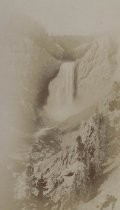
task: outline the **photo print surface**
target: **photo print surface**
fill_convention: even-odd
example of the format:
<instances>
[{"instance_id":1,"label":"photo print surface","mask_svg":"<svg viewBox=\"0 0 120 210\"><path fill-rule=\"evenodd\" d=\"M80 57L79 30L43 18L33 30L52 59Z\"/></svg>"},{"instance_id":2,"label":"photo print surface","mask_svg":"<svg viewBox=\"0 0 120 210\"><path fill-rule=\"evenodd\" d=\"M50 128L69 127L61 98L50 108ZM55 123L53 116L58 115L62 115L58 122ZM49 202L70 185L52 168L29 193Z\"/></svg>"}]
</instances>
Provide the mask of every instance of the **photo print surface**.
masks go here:
<instances>
[{"instance_id":1,"label":"photo print surface","mask_svg":"<svg viewBox=\"0 0 120 210\"><path fill-rule=\"evenodd\" d=\"M120 0L4 0L0 0L0 210L120 210L120 95Z\"/></svg>"}]
</instances>

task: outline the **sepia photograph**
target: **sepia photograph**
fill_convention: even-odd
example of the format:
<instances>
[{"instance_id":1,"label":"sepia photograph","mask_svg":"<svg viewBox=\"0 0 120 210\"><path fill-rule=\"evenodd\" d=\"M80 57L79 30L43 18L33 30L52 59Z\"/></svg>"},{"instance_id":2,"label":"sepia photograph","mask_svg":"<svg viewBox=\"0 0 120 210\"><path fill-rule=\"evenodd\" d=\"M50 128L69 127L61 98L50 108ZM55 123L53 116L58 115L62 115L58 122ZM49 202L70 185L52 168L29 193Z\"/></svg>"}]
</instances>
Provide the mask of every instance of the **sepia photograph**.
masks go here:
<instances>
[{"instance_id":1,"label":"sepia photograph","mask_svg":"<svg viewBox=\"0 0 120 210\"><path fill-rule=\"evenodd\" d=\"M120 210L120 95L120 0L0 0L0 210Z\"/></svg>"}]
</instances>

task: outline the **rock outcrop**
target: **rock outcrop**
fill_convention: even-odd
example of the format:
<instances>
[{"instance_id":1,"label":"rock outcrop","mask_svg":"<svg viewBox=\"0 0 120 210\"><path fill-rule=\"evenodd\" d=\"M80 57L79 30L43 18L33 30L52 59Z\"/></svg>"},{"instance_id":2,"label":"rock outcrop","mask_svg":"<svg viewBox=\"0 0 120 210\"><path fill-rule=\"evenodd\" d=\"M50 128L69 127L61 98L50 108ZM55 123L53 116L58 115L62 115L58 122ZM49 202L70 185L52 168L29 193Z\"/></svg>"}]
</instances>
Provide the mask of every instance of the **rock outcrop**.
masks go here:
<instances>
[{"instance_id":1,"label":"rock outcrop","mask_svg":"<svg viewBox=\"0 0 120 210\"><path fill-rule=\"evenodd\" d=\"M25 179L26 185L25 192L23 193L28 200L32 198L44 203L43 205L43 209L59 209L61 210L69 208L69 209L73 209L75 204L81 200L89 200L94 192L94 186L97 179L102 174L103 170L103 164L105 159L106 143L106 123L104 118L100 114L96 114L87 121L82 121L80 128L76 131L64 135L57 129L47 129L37 135L37 142L33 145L32 150L30 154L30 159L29 163L26 167L26 172L23 173L23 179ZM40 209L37 206L36 209Z\"/></svg>"}]
</instances>

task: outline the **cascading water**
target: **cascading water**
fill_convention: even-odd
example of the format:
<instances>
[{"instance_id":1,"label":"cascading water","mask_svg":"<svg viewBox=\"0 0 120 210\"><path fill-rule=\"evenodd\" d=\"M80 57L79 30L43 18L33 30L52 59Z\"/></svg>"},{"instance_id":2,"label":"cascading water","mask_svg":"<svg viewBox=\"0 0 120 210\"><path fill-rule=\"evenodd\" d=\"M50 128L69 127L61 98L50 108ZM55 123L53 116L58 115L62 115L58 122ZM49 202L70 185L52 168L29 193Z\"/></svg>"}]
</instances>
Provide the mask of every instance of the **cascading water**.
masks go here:
<instances>
[{"instance_id":1,"label":"cascading water","mask_svg":"<svg viewBox=\"0 0 120 210\"><path fill-rule=\"evenodd\" d=\"M65 91L64 89L65 93L67 102L69 105L73 102L74 94L74 63L66 63L64 64L62 70L64 75L64 70L65 72L65 80L64 78L65 86Z\"/></svg>"},{"instance_id":2,"label":"cascading water","mask_svg":"<svg viewBox=\"0 0 120 210\"><path fill-rule=\"evenodd\" d=\"M109 90L112 83L114 73L116 69L116 53L114 49L111 49L109 40L103 37L103 38L96 40L90 47L82 58L74 62L66 62L61 65L59 72L55 79L52 80L49 85L49 94L47 104L44 108L47 112L49 116L57 121L62 121L75 114L82 112L87 109L91 107L95 107L98 102L106 93Z\"/></svg>"},{"instance_id":3,"label":"cascading water","mask_svg":"<svg viewBox=\"0 0 120 210\"><path fill-rule=\"evenodd\" d=\"M56 78L50 82L49 89L49 98L48 96L47 106L44 107L47 112L50 113L52 112L52 116L54 117L54 113L56 115L58 119L63 118L63 115L68 116L68 113L73 106L74 102L75 86L75 74L74 67L75 63L73 62L66 62L61 65L61 66L58 74Z\"/></svg>"},{"instance_id":4,"label":"cascading water","mask_svg":"<svg viewBox=\"0 0 120 210\"><path fill-rule=\"evenodd\" d=\"M57 88L56 90L58 102L58 106L63 104L66 104L71 105L73 101L74 95L74 62L70 62L68 63L64 63L61 65L58 77L59 77L59 85L61 82L61 85L56 87ZM63 99L61 102L61 95L63 95ZM54 85L53 82L52 85ZM51 88L52 90L52 87ZM62 101L62 104L61 103Z\"/></svg>"}]
</instances>

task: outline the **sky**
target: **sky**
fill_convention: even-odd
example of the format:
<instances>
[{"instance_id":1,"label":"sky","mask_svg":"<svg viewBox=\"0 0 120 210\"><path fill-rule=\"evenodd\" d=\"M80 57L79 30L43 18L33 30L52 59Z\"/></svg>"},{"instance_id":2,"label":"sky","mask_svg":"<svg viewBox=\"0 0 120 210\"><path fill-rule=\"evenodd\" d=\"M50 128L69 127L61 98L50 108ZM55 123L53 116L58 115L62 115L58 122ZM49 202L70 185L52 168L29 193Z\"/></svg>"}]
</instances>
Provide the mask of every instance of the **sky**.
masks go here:
<instances>
[{"instance_id":1,"label":"sky","mask_svg":"<svg viewBox=\"0 0 120 210\"><path fill-rule=\"evenodd\" d=\"M42 24L50 34L80 34L85 35L102 33L110 31L119 30L120 26L120 0L0 0L0 13L5 14L9 14L9 12L23 13L28 15Z\"/></svg>"}]
</instances>

